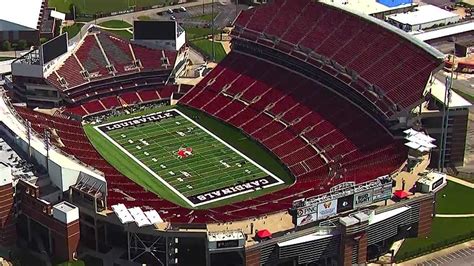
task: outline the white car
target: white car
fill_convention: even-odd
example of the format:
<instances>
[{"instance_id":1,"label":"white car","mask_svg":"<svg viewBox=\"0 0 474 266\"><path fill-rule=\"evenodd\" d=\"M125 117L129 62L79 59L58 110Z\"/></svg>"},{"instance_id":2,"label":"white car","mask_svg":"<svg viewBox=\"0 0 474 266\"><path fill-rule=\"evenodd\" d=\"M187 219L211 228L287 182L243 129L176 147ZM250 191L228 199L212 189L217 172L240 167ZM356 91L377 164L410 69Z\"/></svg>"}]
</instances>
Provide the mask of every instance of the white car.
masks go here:
<instances>
[{"instance_id":1,"label":"white car","mask_svg":"<svg viewBox=\"0 0 474 266\"><path fill-rule=\"evenodd\" d=\"M172 14L175 12L171 9L169 9L168 8L167 13Z\"/></svg>"},{"instance_id":2,"label":"white car","mask_svg":"<svg viewBox=\"0 0 474 266\"><path fill-rule=\"evenodd\" d=\"M180 9L182 12L187 12L187 9L185 7L181 6Z\"/></svg>"}]
</instances>

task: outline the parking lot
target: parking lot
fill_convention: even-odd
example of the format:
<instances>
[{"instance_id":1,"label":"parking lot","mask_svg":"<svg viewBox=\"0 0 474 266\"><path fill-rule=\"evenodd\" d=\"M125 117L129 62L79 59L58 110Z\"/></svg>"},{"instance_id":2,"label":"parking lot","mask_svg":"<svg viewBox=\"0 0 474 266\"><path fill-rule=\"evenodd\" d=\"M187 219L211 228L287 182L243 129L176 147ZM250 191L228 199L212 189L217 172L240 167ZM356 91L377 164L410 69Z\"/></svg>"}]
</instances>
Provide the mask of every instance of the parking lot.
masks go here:
<instances>
[{"instance_id":1,"label":"parking lot","mask_svg":"<svg viewBox=\"0 0 474 266\"><path fill-rule=\"evenodd\" d=\"M466 266L470 266L474 265L474 246L473 246L458 250L454 252L420 263L416 264L419 266L435 266L439 265Z\"/></svg>"}]
</instances>

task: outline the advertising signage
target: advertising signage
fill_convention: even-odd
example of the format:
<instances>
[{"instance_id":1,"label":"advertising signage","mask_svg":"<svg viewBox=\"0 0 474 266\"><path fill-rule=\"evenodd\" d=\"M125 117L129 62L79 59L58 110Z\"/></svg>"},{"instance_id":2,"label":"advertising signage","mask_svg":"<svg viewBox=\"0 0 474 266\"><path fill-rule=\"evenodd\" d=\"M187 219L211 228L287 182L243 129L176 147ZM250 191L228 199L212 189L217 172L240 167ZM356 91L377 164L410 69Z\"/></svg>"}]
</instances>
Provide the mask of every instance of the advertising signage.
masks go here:
<instances>
[{"instance_id":1,"label":"advertising signage","mask_svg":"<svg viewBox=\"0 0 474 266\"><path fill-rule=\"evenodd\" d=\"M297 218L296 220L297 226L301 226L307 224L311 222L317 221L317 218L318 206L316 205L312 206L310 206L297 209Z\"/></svg>"},{"instance_id":2,"label":"advertising signage","mask_svg":"<svg viewBox=\"0 0 474 266\"><path fill-rule=\"evenodd\" d=\"M368 205L372 203L372 190L368 190L370 191L366 191L358 193L354 195L354 208L356 208Z\"/></svg>"},{"instance_id":3,"label":"advertising signage","mask_svg":"<svg viewBox=\"0 0 474 266\"><path fill-rule=\"evenodd\" d=\"M339 213L351 210L353 208L354 200L354 195L350 195L338 199L337 202L337 213Z\"/></svg>"},{"instance_id":4,"label":"advertising signage","mask_svg":"<svg viewBox=\"0 0 474 266\"><path fill-rule=\"evenodd\" d=\"M386 200L391 198L392 196L392 186L391 184L387 184L379 188L375 188L373 191L373 202L376 202Z\"/></svg>"},{"instance_id":5,"label":"advertising signage","mask_svg":"<svg viewBox=\"0 0 474 266\"><path fill-rule=\"evenodd\" d=\"M321 220L326 218L337 214L337 200L335 199L322 203L318 204L318 219L320 219Z\"/></svg>"}]
</instances>

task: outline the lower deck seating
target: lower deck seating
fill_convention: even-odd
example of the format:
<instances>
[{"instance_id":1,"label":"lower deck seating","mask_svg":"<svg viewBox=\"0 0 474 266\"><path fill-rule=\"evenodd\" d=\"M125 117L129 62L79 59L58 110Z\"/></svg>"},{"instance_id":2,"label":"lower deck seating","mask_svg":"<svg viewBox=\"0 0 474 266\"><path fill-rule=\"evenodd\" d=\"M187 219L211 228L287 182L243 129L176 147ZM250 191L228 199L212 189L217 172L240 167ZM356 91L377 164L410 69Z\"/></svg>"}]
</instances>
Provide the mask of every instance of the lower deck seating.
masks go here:
<instances>
[{"instance_id":1,"label":"lower deck seating","mask_svg":"<svg viewBox=\"0 0 474 266\"><path fill-rule=\"evenodd\" d=\"M139 89L122 93L118 93L114 95L92 100L78 105L72 105L66 108L65 112L81 116L85 116L103 112L116 108L126 107L125 106L167 99L169 99L173 93L177 91L178 87L174 85L168 85L164 86L156 86L142 87Z\"/></svg>"}]
</instances>

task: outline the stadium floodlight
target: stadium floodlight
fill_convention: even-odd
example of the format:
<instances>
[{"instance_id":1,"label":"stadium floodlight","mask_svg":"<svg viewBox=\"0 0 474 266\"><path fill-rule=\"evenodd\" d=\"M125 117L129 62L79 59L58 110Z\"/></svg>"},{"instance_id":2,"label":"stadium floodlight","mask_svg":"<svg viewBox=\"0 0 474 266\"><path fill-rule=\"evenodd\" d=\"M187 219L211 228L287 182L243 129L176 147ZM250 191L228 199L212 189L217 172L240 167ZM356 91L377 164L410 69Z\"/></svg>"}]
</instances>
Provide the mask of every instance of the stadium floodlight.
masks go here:
<instances>
[{"instance_id":1,"label":"stadium floodlight","mask_svg":"<svg viewBox=\"0 0 474 266\"><path fill-rule=\"evenodd\" d=\"M117 216L123 225L124 224L125 224L133 222L134 220L133 218L127 209L124 204L119 204L115 205L112 205L112 209Z\"/></svg>"},{"instance_id":2,"label":"stadium floodlight","mask_svg":"<svg viewBox=\"0 0 474 266\"><path fill-rule=\"evenodd\" d=\"M161 223L163 222L163 220L160 216L156 210L152 210L148 211L145 211L144 213L147 218L152 224Z\"/></svg>"},{"instance_id":3,"label":"stadium floodlight","mask_svg":"<svg viewBox=\"0 0 474 266\"><path fill-rule=\"evenodd\" d=\"M129 208L128 210L133 218L138 227L142 227L153 224L148 220L148 219L140 207Z\"/></svg>"},{"instance_id":4,"label":"stadium floodlight","mask_svg":"<svg viewBox=\"0 0 474 266\"><path fill-rule=\"evenodd\" d=\"M422 132L417 131L412 129L408 129L403 132L408 135L404 138L410 142L404 144L407 146L413 149L417 150L421 152L427 152L436 147L437 146L432 143L436 140Z\"/></svg>"}]
</instances>

